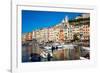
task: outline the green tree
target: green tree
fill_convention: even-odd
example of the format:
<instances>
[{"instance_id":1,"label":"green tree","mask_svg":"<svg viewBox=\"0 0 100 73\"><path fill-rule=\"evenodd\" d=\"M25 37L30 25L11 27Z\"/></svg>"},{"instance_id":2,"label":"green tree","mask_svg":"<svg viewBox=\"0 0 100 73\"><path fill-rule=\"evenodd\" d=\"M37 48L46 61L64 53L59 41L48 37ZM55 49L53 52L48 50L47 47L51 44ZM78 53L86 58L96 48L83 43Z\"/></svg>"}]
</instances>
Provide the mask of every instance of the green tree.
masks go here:
<instances>
[{"instance_id":1,"label":"green tree","mask_svg":"<svg viewBox=\"0 0 100 73\"><path fill-rule=\"evenodd\" d=\"M79 40L79 36L78 38L79 34L77 33L76 32L73 36L73 40L74 42L78 42Z\"/></svg>"}]
</instances>

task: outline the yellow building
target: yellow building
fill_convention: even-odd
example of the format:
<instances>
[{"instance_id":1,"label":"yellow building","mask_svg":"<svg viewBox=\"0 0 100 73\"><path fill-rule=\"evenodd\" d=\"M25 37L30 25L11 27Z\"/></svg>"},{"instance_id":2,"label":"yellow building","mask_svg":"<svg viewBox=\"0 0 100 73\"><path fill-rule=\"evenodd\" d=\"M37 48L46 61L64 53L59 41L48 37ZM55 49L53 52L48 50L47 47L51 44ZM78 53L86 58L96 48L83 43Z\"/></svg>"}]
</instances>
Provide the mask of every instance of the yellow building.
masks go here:
<instances>
[{"instance_id":1,"label":"yellow building","mask_svg":"<svg viewBox=\"0 0 100 73\"><path fill-rule=\"evenodd\" d=\"M24 33L22 35L22 42L24 43L26 40L26 35L28 34Z\"/></svg>"}]
</instances>

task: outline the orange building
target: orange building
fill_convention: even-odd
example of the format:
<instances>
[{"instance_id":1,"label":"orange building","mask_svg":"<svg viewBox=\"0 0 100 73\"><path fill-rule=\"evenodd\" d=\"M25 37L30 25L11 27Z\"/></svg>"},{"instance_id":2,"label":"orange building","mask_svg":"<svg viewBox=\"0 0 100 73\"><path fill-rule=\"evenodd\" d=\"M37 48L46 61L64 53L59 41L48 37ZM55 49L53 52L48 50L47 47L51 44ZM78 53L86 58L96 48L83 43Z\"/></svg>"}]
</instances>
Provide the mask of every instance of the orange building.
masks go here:
<instances>
[{"instance_id":1,"label":"orange building","mask_svg":"<svg viewBox=\"0 0 100 73\"><path fill-rule=\"evenodd\" d=\"M27 32L26 39L27 41L31 41L32 39L32 33L30 31L28 34Z\"/></svg>"},{"instance_id":2,"label":"orange building","mask_svg":"<svg viewBox=\"0 0 100 73\"><path fill-rule=\"evenodd\" d=\"M59 35L59 40L60 42L64 42L64 31L62 30L60 30Z\"/></svg>"},{"instance_id":3,"label":"orange building","mask_svg":"<svg viewBox=\"0 0 100 73\"><path fill-rule=\"evenodd\" d=\"M90 29L89 25L83 25L83 29L82 34L83 32L83 38L81 39L85 40L89 40L90 30Z\"/></svg>"}]
</instances>

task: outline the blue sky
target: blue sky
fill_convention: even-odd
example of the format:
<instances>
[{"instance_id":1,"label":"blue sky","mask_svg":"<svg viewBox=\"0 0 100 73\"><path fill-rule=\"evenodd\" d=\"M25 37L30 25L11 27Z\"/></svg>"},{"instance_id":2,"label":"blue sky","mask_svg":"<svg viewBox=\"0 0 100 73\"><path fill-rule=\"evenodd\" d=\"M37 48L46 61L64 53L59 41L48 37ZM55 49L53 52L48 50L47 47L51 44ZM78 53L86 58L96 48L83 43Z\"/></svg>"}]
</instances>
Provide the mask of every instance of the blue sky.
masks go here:
<instances>
[{"instance_id":1,"label":"blue sky","mask_svg":"<svg viewBox=\"0 0 100 73\"><path fill-rule=\"evenodd\" d=\"M67 16L69 20L71 20L75 18L77 16L79 16L83 13L79 13L67 12L58 12L44 11L36 11L26 10L22 10L22 33L31 32L34 30L38 30L38 29L50 27L55 25L59 23Z\"/></svg>"}]
</instances>

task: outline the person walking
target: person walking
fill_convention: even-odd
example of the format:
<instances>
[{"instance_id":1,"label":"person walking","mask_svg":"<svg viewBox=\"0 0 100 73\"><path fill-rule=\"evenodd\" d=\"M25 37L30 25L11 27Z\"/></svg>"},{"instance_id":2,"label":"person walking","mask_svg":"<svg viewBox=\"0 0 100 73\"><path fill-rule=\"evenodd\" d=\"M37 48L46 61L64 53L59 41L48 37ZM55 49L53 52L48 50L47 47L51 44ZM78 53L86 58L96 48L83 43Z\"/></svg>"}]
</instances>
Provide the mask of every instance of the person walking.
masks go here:
<instances>
[{"instance_id":1,"label":"person walking","mask_svg":"<svg viewBox=\"0 0 100 73\"><path fill-rule=\"evenodd\" d=\"M58 50L58 46L56 46L56 50Z\"/></svg>"},{"instance_id":2,"label":"person walking","mask_svg":"<svg viewBox=\"0 0 100 73\"><path fill-rule=\"evenodd\" d=\"M47 58L48 61L51 61L51 57L50 53L48 53Z\"/></svg>"},{"instance_id":3,"label":"person walking","mask_svg":"<svg viewBox=\"0 0 100 73\"><path fill-rule=\"evenodd\" d=\"M55 47L53 45L52 48L51 47L52 50L52 54L55 49Z\"/></svg>"}]
</instances>

